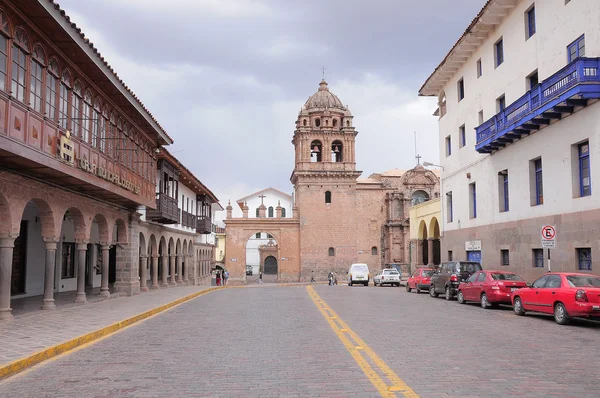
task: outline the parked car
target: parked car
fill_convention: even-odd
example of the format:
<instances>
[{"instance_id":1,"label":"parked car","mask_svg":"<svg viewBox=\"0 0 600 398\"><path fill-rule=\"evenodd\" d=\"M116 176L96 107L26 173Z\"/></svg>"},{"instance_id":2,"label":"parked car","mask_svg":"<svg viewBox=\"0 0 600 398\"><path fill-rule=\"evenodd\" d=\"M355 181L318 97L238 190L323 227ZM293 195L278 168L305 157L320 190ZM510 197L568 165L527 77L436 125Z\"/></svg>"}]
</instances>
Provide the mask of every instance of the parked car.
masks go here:
<instances>
[{"instance_id":1,"label":"parked car","mask_svg":"<svg viewBox=\"0 0 600 398\"><path fill-rule=\"evenodd\" d=\"M351 286L355 283L359 283L363 284L367 287L370 280L370 275L369 270L367 264L352 264L349 269L348 274L348 285Z\"/></svg>"},{"instance_id":2,"label":"parked car","mask_svg":"<svg viewBox=\"0 0 600 398\"><path fill-rule=\"evenodd\" d=\"M490 271L486 270L477 272L472 275L464 282L460 283L458 288L457 299L460 304L464 304L469 301L473 301L480 302L481 306L485 309L496 306L501 303L506 304L512 304L511 299L511 293L518 289L527 287L526 283L521 277L514 273L503 271Z\"/></svg>"},{"instance_id":3,"label":"parked car","mask_svg":"<svg viewBox=\"0 0 600 398\"><path fill-rule=\"evenodd\" d=\"M429 290L431 282L431 277L435 270L432 268L419 268L414 271L411 277L407 280L406 287L406 291L410 293L413 288L417 294L420 293L420 290Z\"/></svg>"},{"instance_id":4,"label":"parked car","mask_svg":"<svg viewBox=\"0 0 600 398\"><path fill-rule=\"evenodd\" d=\"M432 276L429 291L431 297L438 297L438 295L444 293L447 301L453 299L457 292L459 284L464 281L465 281L474 273L482 270L481 265L476 262L460 261L444 262L439 266Z\"/></svg>"},{"instance_id":5,"label":"parked car","mask_svg":"<svg viewBox=\"0 0 600 398\"><path fill-rule=\"evenodd\" d=\"M374 286L382 286L385 284L397 286L400 287L400 273L395 269L385 269L378 272L373 278Z\"/></svg>"},{"instance_id":6,"label":"parked car","mask_svg":"<svg viewBox=\"0 0 600 398\"><path fill-rule=\"evenodd\" d=\"M561 273L547 273L536 280L530 287L519 289L512 293L511 298L514 310L517 315L524 315L526 311L534 311L544 313L553 314L556 322L561 325L568 324L573 317L600 317L600 276L590 274L572 273Z\"/></svg>"}]
</instances>

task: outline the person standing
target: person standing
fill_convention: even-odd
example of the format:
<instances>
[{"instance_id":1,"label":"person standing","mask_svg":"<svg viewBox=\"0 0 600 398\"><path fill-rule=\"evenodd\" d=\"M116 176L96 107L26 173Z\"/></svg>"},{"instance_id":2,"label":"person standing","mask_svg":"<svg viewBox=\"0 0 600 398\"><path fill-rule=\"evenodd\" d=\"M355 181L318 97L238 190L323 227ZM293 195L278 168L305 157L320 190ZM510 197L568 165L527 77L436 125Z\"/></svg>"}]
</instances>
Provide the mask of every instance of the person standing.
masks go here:
<instances>
[{"instance_id":1,"label":"person standing","mask_svg":"<svg viewBox=\"0 0 600 398\"><path fill-rule=\"evenodd\" d=\"M221 285L221 275L219 271L217 271L216 276L216 285L219 286Z\"/></svg>"},{"instance_id":2,"label":"person standing","mask_svg":"<svg viewBox=\"0 0 600 398\"><path fill-rule=\"evenodd\" d=\"M315 270L311 271L311 283L315 283L316 282L314 276L314 271Z\"/></svg>"},{"instance_id":3,"label":"person standing","mask_svg":"<svg viewBox=\"0 0 600 398\"><path fill-rule=\"evenodd\" d=\"M333 272L330 272L328 275L329 286L333 286L334 278Z\"/></svg>"},{"instance_id":4,"label":"person standing","mask_svg":"<svg viewBox=\"0 0 600 398\"><path fill-rule=\"evenodd\" d=\"M263 270L259 271L259 284L263 284L262 277L262 271Z\"/></svg>"},{"instance_id":5,"label":"person standing","mask_svg":"<svg viewBox=\"0 0 600 398\"><path fill-rule=\"evenodd\" d=\"M227 282L229 277L229 273L226 269L224 272L223 285L226 286L227 284Z\"/></svg>"}]
</instances>

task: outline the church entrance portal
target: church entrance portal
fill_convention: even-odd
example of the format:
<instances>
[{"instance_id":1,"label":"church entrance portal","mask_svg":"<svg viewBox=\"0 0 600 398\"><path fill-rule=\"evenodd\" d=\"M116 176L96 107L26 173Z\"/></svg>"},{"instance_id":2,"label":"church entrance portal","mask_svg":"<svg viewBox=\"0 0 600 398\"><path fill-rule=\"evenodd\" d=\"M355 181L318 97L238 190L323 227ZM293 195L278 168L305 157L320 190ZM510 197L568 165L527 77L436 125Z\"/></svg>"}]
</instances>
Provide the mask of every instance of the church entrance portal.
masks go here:
<instances>
[{"instance_id":1,"label":"church entrance portal","mask_svg":"<svg viewBox=\"0 0 600 398\"><path fill-rule=\"evenodd\" d=\"M246 246L246 283L260 283L261 277L263 283L276 283L278 280L278 242L270 233L264 232L259 232L252 235L248 240Z\"/></svg>"}]
</instances>

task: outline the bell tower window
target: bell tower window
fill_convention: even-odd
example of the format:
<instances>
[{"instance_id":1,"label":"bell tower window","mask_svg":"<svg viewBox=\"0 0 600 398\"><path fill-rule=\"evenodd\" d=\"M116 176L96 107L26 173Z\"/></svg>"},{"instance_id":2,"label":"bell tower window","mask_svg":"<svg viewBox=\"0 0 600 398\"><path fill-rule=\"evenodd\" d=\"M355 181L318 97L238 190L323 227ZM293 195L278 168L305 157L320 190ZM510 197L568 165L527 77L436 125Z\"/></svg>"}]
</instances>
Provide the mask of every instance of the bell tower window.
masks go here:
<instances>
[{"instance_id":1,"label":"bell tower window","mask_svg":"<svg viewBox=\"0 0 600 398\"><path fill-rule=\"evenodd\" d=\"M348 119L346 122L346 126L349 127L350 127L350 122Z\"/></svg>"},{"instance_id":2,"label":"bell tower window","mask_svg":"<svg viewBox=\"0 0 600 398\"><path fill-rule=\"evenodd\" d=\"M322 145L320 141L316 140L314 140L311 144L311 162L321 162L322 160Z\"/></svg>"},{"instance_id":3,"label":"bell tower window","mask_svg":"<svg viewBox=\"0 0 600 398\"><path fill-rule=\"evenodd\" d=\"M307 122L306 119L303 119L303 126L307 126Z\"/></svg>"},{"instance_id":4,"label":"bell tower window","mask_svg":"<svg viewBox=\"0 0 600 398\"><path fill-rule=\"evenodd\" d=\"M343 161L342 152L343 148L343 144L338 140L337 140L332 143L331 151L332 155L332 162L341 162Z\"/></svg>"},{"instance_id":5,"label":"bell tower window","mask_svg":"<svg viewBox=\"0 0 600 398\"><path fill-rule=\"evenodd\" d=\"M331 204L331 193L330 191L326 191L325 194L325 203L327 204Z\"/></svg>"},{"instance_id":6,"label":"bell tower window","mask_svg":"<svg viewBox=\"0 0 600 398\"><path fill-rule=\"evenodd\" d=\"M320 127L321 123L321 122L320 118L316 118L315 121L315 125L316 127Z\"/></svg>"},{"instance_id":7,"label":"bell tower window","mask_svg":"<svg viewBox=\"0 0 600 398\"><path fill-rule=\"evenodd\" d=\"M334 118L332 122L334 128L335 127L337 126L337 119Z\"/></svg>"}]
</instances>

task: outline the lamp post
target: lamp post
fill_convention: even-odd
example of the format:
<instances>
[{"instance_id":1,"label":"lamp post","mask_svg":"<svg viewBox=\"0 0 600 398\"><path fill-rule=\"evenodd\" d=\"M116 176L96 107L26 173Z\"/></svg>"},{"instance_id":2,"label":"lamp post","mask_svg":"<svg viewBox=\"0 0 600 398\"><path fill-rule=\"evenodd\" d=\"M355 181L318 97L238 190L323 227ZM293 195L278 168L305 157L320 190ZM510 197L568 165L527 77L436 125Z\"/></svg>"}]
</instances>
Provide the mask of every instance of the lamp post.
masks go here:
<instances>
[{"instance_id":1,"label":"lamp post","mask_svg":"<svg viewBox=\"0 0 600 398\"><path fill-rule=\"evenodd\" d=\"M445 222L444 215L444 204L442 198L443 193L444 195L443 186L443 179L444 178L440 177L440 192L441 190L440 199L440 206L441 210L442 226L443 226ZM444 166L434 164L430 162L424 162L423 165L425 167L434 167L441 168L443 173L444 170ZM443 227L440 232L440 237L443 237L444 229Z\"/></svg>"}]
</instances>

